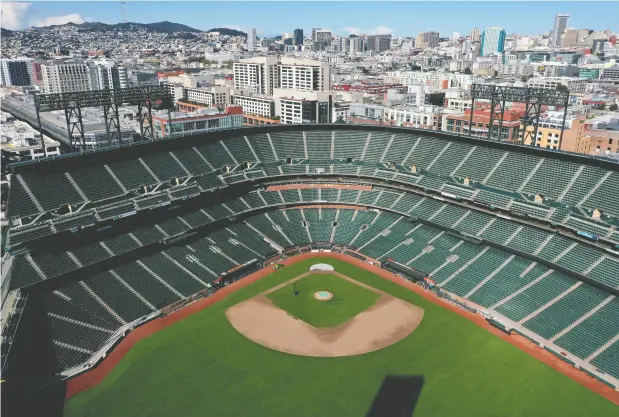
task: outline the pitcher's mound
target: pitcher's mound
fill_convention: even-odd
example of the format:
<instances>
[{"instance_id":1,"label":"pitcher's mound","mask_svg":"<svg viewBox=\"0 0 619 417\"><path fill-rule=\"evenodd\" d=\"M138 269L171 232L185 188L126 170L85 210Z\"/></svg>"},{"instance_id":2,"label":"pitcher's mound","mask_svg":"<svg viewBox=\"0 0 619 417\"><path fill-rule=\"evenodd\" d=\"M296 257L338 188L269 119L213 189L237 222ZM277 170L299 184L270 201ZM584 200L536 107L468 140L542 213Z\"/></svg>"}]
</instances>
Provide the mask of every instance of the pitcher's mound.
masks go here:
<instances>
[{"instance_id":1,"label":"pitcher's mound","mask_svg":"<svg viewBox=\"0 0 619 417\"><path fill-rule=\"evenodd\" d=\"M333 294L331 292L327 291L316 291L314 295L315 298L320 301L327 301L332 299L333 298Z\"/></svg>"},{"instance_id":2,"label":"pitcher's mound","mask_svg":"<svg viewBox=\"0 0 619 417\"><path fill-rule=\"evenodd\" d=\"M329 264L319 263L321 264L315 264L310 267L310 271L319 272L331 272L335 270L333 266Z\"/></svg>"}]
</instances>

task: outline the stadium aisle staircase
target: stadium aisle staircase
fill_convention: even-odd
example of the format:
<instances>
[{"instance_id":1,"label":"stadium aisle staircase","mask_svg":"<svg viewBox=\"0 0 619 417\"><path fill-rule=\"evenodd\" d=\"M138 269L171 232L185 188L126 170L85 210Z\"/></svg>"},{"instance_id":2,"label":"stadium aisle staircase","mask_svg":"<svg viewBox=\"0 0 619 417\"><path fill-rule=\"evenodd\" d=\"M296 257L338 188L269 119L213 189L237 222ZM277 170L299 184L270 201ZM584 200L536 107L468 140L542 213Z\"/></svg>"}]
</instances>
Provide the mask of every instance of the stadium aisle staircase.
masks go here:
<instances>
[{"instance_id":1,"label":"stadium aisle staircase","mask_svg":"<svg viewBox=\"0 0 619 417\"><path fill-rule=\"evenodd\" d=\"M107 304L127 322L131 322L152 312L154 310L141 299L124 284L108 271L89 278L85 280L86 284Z\"/></svg>"},{"instance_id":2,"label":"stadium aisle staircase","mask_svg":"<svg viewBox=\"0 0 619 417\"><path fill-rule=\"evenodd\" d=\"M466 268L459 272L457 276L449 281L443 288L448 291L463 297L489 275L494 272L497 268L509 258L509 254L495 249L490 249L478 258Z\"/></svg>"},{"instance_id":3,"label":"stadium aisle staircase","mask_svg":"<svg viewBox=\"0 0 619 417\"><path fill-rule=\"evenodd\" d=\"M617 359L619 356L619 341L617 341L603 351L590 362L594 365L599 369L615 377L615 378L619 378L619 362Z\"/></svg>"},{"instance_id":4,"label":"stadium aisle staircase","mask_svg":"<svg viewBox=\"0 0 619 417\"><path fill-rule=\"evenodd\" d=\"M509 152L507 156L485 182L485 185L507 191L516 191L523 183L528 176L539 162L539 157L526 154L521 154L513 152Z\"/></svg>"},{"instance_id":5,"label":"stadium aisle staircase","mask_svg":"<svg viewBox=\"0 0 619 417\"><path fill-rule=\"evenodd\" d=\"M548 268L540 264L535 265L531 268L531 261L523 258L516 257L504 267L501 271L469 297L471 301L485 307L490 307L506 298L547 272ZM529 270L525 275L528 268Z\"/></svg>"},{"instance_id":6,"label":"stadium aisle staircase","mask_svg":"<svg viewBox=\"0 0 619 417\"><path fill-rule=\"evenodd\" d=\"M585 284L583 284L529 320L523 323L524 327L528 328L543 337L549 339L568 326L608 297L607 293L603 291Z\"/></svg>"},{"instance_id":7,"label":"stadium aisle staircase","mask_svg":"<svg viewBox=\"0 0 619 417\"><path fill-rule=\"evenodd\" d=\"M619 301L616 297L588 318L553 342L582 359L586 358L618 334L619 334Z\"/></svg>"},{"instance_id":8,"label":"stadium aisle staircase","mask_svg":"<svg viewBox=\"0 0 619 417\"><path fill-rule=\"evenodd\" d=\"M462 166L461 166L453 173L455 177L463 178L468 177L473 181L478 182L482 182L505 153L504 151L478 146L475 149Z\"/></svg>"},{"instance_id":9,"label":"stadium aisle staircase","mask_svg":"<svg viewBox=\"0 0 619 417\"><path fill-rule=\"evenodd\" d=\"M553 272L535 284L524 291L498 307L496 311L517 322L523 319L574 285L577 281L572 278L557 272Z\"/></svg>"}]
</instances>

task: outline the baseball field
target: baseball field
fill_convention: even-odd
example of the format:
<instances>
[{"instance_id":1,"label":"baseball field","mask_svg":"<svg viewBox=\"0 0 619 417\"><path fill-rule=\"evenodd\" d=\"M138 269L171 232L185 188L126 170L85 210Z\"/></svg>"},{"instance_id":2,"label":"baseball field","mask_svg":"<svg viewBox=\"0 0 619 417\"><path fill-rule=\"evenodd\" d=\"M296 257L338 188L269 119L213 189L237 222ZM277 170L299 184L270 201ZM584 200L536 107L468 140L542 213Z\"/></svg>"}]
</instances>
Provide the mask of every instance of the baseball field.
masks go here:
<instances>
[{"instance_id":1,"label":"baseball field","mask_svg":"<svg viewBox=\"0 0 619 417\"><path fill-rule=\"evenodd\" d=\"M415 375L424 378L414 417L465 416L576 416L619 416L618 406L482 327L404 287L341 259L313 258L293 263L233 292L226 298L137 342L102 382L73 397L65 403L65 417L133 416L270 416L321 417L366 416L386 375ZM287 351L260 341L280 322L289 343L301 338L315 336L322 343L306 354ZM383 340L389 339L380 332L391 327L400 337L380 345L358 333L355 343L337 347L333 329L349 326L351 333L357 321L364 323L363 328ZM331 274L308 274L310 266L320 262L332 265L336 270ZM329 342L343 353L348 345L349 353L326 357ZM256 335L243 333L261 325L266 333ZM367 353L359 354L353 349L368 342Z\"/></svg>"}]
</instances>

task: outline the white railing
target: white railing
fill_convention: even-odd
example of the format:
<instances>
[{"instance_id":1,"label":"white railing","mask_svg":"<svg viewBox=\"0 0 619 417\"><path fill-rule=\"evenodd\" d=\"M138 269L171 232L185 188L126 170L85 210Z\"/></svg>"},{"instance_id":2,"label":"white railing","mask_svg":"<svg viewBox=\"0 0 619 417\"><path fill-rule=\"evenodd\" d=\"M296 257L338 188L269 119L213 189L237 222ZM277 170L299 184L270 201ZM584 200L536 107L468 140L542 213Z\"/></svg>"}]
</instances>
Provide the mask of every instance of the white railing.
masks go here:
<instances>
[{"instance_id":1,"label":"white railing","mask_svg":"<svg viewBox=\"0 0 619 417\"><path fill-rule=\"evenodd\" d=\"M128 332L150 320L160 315L161 310L158 310L124 325L117 330L100 349L95 352L86 363L80 365L66 370L59 374L67 379L78 374L82 373L87 370L94 367L98 362L105 358L115 345L126 336Z\"/></svg>"}]
</instances>

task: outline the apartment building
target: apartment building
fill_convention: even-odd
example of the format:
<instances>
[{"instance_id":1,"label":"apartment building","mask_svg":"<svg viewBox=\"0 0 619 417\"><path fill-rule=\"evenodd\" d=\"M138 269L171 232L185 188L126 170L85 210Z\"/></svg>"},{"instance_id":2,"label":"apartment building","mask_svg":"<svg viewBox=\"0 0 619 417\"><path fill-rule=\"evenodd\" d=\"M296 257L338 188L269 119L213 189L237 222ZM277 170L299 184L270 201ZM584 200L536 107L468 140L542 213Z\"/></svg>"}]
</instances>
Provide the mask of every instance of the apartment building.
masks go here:
<instances>
[{"instance_id":1,"label":"apartment building","mask_svg":"<svg viewBox=\"0 0 619 417\"><path fill-rule=\"evenodd\" d=\"M282 124L311 123L332 123L332 96L330 92L314 91L305 91L285 89L275 89L274 93L274 97L276 101L276 111L280 119Z\"/></svg>"},{"instance_id":2,"label":"apartment building","mask_svg":"<svg viewBox=\"0 0 619 417\"><path fill-rule=\"evenodd\" d=\"M329 91L331 88L331 70L330 65L326 62L283 56L278 65L278 70L279 88L286 88L307 91Z\"/></svg>"},{"instance_id":3,"label":"apartment building","mask_svg":"<svg viewBox=\"0 0 619 417\"><path fill-rule=\"evenodd\" d=\"M600 77L602 80L619 81L619 64L615 64L615 65L603 69L603 70Z\"/></svg>"},{"instance_id":4,"label":"apartment building","mask_svg":"<svg viewBox=\"0 0 619 417\"><path fill-rule=\"evenodd\" d=\"M229 89L224 86L209 86L211 87L195 88L184 88L183 99L188 102L193 103L202 104L209 107L215 107L224 108L231 103Z\"/></svg>"},{"instance_id":5,"label":"apartment building","mask_svg":"<svg viewBox=\"0 0 619 417\"><path fill-rule=\"evenodd\" d=\"M615 130L597 129L586 129L584 140L588 148L588 154L596 155L615 154L619 153L619 120L614 120L612 124Z\"/></svg>"},{"instance_id":6,"label":"apartment building","mask_svg":"<svg viewBox=\"0 0 619 417\"><path fill-rule=\"evenodd\" d=\"M385 110L385 107L379 105L358 103L354 103L350 105L348 113L349 113L348 120L353 123L360 124L380 124L383 122Z\"/></svg>"},{"instance_id":7,"label":"apartment building","mask_svg":"<svg viewBox=\"0 0 619 417\"><path fill-rule=\"evenodd\" d=\"M532 145L543 148L581 153L588 153L590 145L585 131L587 110L585 106L574 107L570 106L566 117L563 134L563 138L561 140L561 130L563 114L563 110L555 111L548 111L545 117L540 118L537 130L537 134L534 145L532 142L532 137L535 131L535 124L526 127L526 131L530 134L524 135L525 127L521 125L521 136L525 145Z\"/></svg>"},{"instance_id":8,"label":"apartment building","mask_svg":"<svg viewBox=\"0 0 619 417\"><path fill-rule=\"evenodd\" d=\"M7 59L4 58L0 60L0 84L4 86L27 86L33 84L33 68L32 66L33 60L29 58Z\"/></svg>"},{"instance_id":9,"label":"apartment building","mask_svg":"<svg viewBox=\"0 0 619 417\"><path fill-rule=\"evenodd\" d=\"M583 93L586 91L587 79L582 79L567 77L561 77L551 78L541 77L539 78L535 78L529 79L527 83L529 87L541 88L548 89L556 89L560 85L567 87L570 93Z\"/></svg>"},{"instance_id":10,"label":"apartment building","mask_svg":"<svg viewBox=\"0 0 619 417\"><path fill-rule=\"evenodd\" d=\"M41 86L43 93L47 94L56 93L62 93L82 91L86 91L90 90L89 71L88 66L84 63L64 63L62 64L42 65L41 68L42 81Z\"/></svg>"},{"instance_id":11,"label":"apartment building","mask_svg":"<svg viewBox=\"0 0 619 417\"><path fill-rule=\"evenodd\" d=\"M233 64L234 84L234 89L243 89L249 87L254 93L263 94L273 94L273 89L278 86L278 69L277 67L278 61L277 57L271 56L264 56L260 57L255 57L241 60Z\"/></svg>"},{"instance_id":12,"label":"apartment building","mask_svg":"<svg viewBox=\"0 0 619 417\"><path fill-rule=\"evenodd\" d=\"M72 62L44 64L40 66L40 78L42 91L47 94L52 93L60 93L129 87L127 68L116 66L112 61L98 62L96 63L76 60Z\"/></svg>"},{"instance_id":13,"label":"apartment building","mask_svg":"<svg viewBox=\"0 0 619 417\"><path fill-rule=\"evenodd\" d=\"M272 96L250 95L242 95L236 94L231 97L233 105L241 107L243 111L244 123L245 126L260 126L264 125L277 124L281 123L279 115L279 109L276 107L278 103L276 101Z\"/></svg>"},{"instance_id":14,"label":"apartment building","mask_svg":"<svg viewBox=\"0 0 619 417\"><path fill-rule=\"evenodd\" d=\"M234 78L234 88L238 90L244 90L249 88L252 93L272 95L275 88L282 88L306 91L329 91L331 87L331 69L329 63L320 61L284 56L279 59L273 56L253 57L233 64Z\"/></svg>"},{"instance_id":15,"label":"apartment building","mask_svg":"<svg viewBox=\"0 0 619 417\"><path fill-rule=\"evenodd\" d=\"M129 85L127 71L125 67L116 67L113 62L108 62L92 65L87 65L88 73L87 75L89 80L90 90L122 88L127 88Z\"/></svg>"},{"instance_id":16,"label":"apartment building","mask_svg":"<svg viewBox=\"0 0 619 417\"><path fill-rule=\"evenodd\" d=\"M373 51L379 53L390 49L391 41L391 34L385 35L375 35L367 37L367 51Z\"/></svg>"},{"instance_id":17,"label":"apartment building","mask_svg":"<svg viewBox=\"0 0 619 417\"><path fill-rule=\"evenodd\" d=\"M470 134L478 137L489 138L491 108L476 108L473 112L473 116L472 125L469 127L471 119L470 100L468 100L468 108L461 112L445 114L443 117L442 130L448 132L466 134ZM520 140L521 119L524 113L523 109L508 109L502 114L495 115L493 123L493 131L491 139L516 142ZM503 119L502 126L500 119ZM499 133L499 126L501 129Z\"/></svg>"},{"instance_id":18,"label":"apartment building","mask_svg":"<svg viewBox=\"0 0 619 417\"><path fill-rule=\"evenodd\" d=\"M385 109L384 118L384 122L394 126L418 128L433 130L441 130L442 124L442 115L443 111L442 107L433 105L422 105L418 106L406 105L402 105Z\"/></svg>"},{"instance_id":19,"label":"apartment building","mask_svg":"<svg viewBox=\"0 0 619 417\"><path fill-rule=\"evenodd\" d=\"M416 48L424 49L437 47L439 43L439 32L420 32L417 37L415 43Z\"/></svg>"},{"instance_id":20,"label":"apartment building","mask_svg":"<svg viewBox=\"0 0 619 417\"><path fill-rule=\"evenodd\" d=\"M332 41L332 35L331 30L315 29L312 33L313 40L314 44L314 51L326 51L330 50L331 45Z\"/></svg>"}]
</instances>

